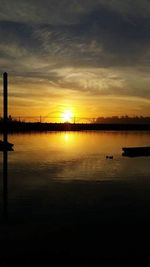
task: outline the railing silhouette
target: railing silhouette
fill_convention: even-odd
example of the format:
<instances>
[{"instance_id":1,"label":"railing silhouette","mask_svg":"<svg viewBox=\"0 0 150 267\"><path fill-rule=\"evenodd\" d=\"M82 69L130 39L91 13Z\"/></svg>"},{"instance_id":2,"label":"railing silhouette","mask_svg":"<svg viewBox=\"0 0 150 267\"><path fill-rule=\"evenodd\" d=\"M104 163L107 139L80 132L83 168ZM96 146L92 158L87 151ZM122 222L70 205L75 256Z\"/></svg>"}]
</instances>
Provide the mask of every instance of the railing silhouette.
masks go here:
<instances>
[{"instance_id":1,"label":"railing silhouette","mask_svg":"<svg viewBox=\"0 0 150 267\"><path fill-rule=\"evenodd\" d=\"M57 116L13 116L9 119L11 120L21 122L32 122L47 123L45 122L50 123L50 122L54 123L56 122L61 123L65 122L64 118L60 116L59 117ZM94 122L95 118L83 117L71 117L68 121L68 122L75 123L90 123Z\"/></svg>"}]
</instances>

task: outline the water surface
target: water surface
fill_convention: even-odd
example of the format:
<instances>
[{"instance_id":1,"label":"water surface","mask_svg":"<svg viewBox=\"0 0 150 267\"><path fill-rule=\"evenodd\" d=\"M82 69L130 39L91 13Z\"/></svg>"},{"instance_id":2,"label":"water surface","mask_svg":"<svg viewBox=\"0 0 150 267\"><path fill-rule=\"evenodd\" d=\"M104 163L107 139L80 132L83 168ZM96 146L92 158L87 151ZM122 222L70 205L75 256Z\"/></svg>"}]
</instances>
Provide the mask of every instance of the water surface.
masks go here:
<instances>
[{"instance_id":1,"label":"water surface","mask_svg":"<svg viewBox=\"0 0 150 267\"><path fill-rule=\"evenodd\" d=\"M52 183L63 182L70 182L74 181L79 182L110 182L134 182L135 184L141 181L145 183L149 182L150 172L149 163L150 165L150 157L127 158L122 156L122 147L127 146L146 146L150 145L150 133L146 132L51 132L47 133L21 134L13 134L9 136L9 141L14 143L14 151L8 153L8 170L9 206L15 202L14 208L19 207L23 210L23 203L19 204L22 198L28 210L33 204L34 210L37 202L37 198L40 198L40 204L45 198L49 201L52 194ZM0 157L1 191L1 197L2 195L2 169L3 155L1 151ZM112 160L106 159L106 155L114 155ZM60 194L57 192L53 192L53 194ZM39 208L37 204L37 211Z\"/></svg>"},{"instance_id":2,"label":"water surface","mask_svg":"<svg viewBox=\"0 0 150 267\"><path fill-rule=\"evenodd\" d=\"M150 170L149 165L150 161L150 157L128 158L122 156L122 147L127 146L144 146L150 145L150 133L144 132L74 132L56 132L58 133L26 134L14 134L9 136L9 141L14 143L14 152L9 152L9 174L11 182L19 185L38 186L39 182L41 184L48 183L53 180L57 181L60 180L96 180L100 181L121 179L141 179L150 177ZM113 155L113 160L106 159L106 155ZM2 152L1 154L0 163L2 169Z\"/></svg>"},{"instance_id":3,"label":"water surface","mask_svg":"<svg viewBox=\"0 0 150 267\"><path fill-rule=\"evenodd\" d=\"M150 239L149 232L150 218L149 214L150 200L150 170L149 166L150 157L128 158L122 156L122 146L133 146L150 145L150 134L145 132L74 132L61 132L57 133L28 134L10 135L9 140L15 144L13 152L8 152L8 202L7 211L8 217L2 218L2 195L2 171L3 153L0 154L0 223L1 261L2 265L9 266L14 262L16 266L20 266L20 262L26 265L41 263L41 264L59 266L64 261L74 266L85 265L90 263L104 262L109 266L113 262L125 262L129 265L141 262L142 267L145 262L149 262L149 249L147 245ZM113 155L113 160L106 159L106 155Z\"/></svg>"}]
</instances>

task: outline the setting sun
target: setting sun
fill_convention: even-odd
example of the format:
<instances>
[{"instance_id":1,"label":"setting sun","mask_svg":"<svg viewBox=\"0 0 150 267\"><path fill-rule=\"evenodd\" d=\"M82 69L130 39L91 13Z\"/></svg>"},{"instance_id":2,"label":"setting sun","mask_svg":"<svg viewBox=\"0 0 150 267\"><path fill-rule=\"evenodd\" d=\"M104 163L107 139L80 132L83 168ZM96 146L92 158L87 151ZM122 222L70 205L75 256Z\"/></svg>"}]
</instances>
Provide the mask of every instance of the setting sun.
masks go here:
<instances>
[{"instance_id":1,"label":"setting sun","mask_svg":"<svg viewBox=\"0 0 150 267\"><path fill-rule=\"evenodd\" d=\"M65 110L63 114L62 112L62 116L63 122L72 122L73 117L73 113L69 110L66 110L66 112Z\"/></svg>"}]
</instances>

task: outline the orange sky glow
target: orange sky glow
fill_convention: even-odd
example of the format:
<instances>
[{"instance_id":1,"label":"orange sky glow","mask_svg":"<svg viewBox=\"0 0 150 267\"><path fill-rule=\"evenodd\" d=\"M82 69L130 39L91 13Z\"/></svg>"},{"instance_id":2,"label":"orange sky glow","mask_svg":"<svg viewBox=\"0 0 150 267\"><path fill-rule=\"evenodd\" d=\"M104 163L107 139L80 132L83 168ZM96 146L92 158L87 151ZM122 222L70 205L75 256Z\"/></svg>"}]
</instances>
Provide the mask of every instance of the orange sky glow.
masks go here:
<instances>
[{"instance_id":1,"label":"orange sky glow","mask_svg":"<svg viewBox=\"0 0 150 267\"><path fill-rule=\"evenodd\" d=\"M0 39L0 70L1 76L0 81L2 85L2 74L6 71L9 75L9 114L14 117L27 117L31 116L39 118L41 115L43 121L49 120L59 122L63 122L65 119L63 114L67 112L71 113L69 121L83 122L101 116L150 116L150 55L149 51L150 41L149 35L150 17L150 2L147 0L142 1L136 0L136 4L134 9L132 1L115 0L113 1L95 0L91 1L50 0L36 1L32 0L20 1L14 0L12 1L8 0L1 5L0 22L0 35L4 37ZM2 90L0 90L0 101L2 101ZM2 115L2 104L1 106L0 115Z\"/></svg>"}]
</instances>

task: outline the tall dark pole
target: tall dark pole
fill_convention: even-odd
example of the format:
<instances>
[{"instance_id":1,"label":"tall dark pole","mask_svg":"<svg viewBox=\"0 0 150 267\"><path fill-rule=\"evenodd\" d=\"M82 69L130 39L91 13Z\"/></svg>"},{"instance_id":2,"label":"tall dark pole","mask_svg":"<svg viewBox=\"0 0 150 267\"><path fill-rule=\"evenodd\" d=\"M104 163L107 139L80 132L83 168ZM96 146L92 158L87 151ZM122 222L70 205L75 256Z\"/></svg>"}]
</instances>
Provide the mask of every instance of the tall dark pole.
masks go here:
<instances>
[{"instance_id":1,"label":"tall dark pole","mask_svg":"<svg viewBox=\"0 0 150 267\"><path fill-rule=\"evenodd\" d=\"M3 119L4 123L3 136L3 140L6 145L8 142L8 122L8 76L6 72L4 73L3 74ZM3 214L4 218L7 218L7 214L8 196L8 160L8 152L6 147L3 152Z\"/></svg>"},{"instance_id":2,"label":"tall dark pole","mask_svg":"<svg viewBox=\"0 0 150 267\"><path fill-rule=\"evenodd\" d=\"M5 150L3 152L3 216L6 220L8 216L8 152L9 151Z\"/></svg>"},{"instance_id":3,"label":"tall dark pole","mask_svg":"<svg viewBox=\"0 0 150 267\"><path fill-rule=\"evenodd\" d=\"M5 71L5 73L3 73L3 112L4 128L4 136L3 134L4 142L8 143L7 142L7 130L8 124L7 126L8 120L8 75Z\"/></svg>"}]
</instances>

